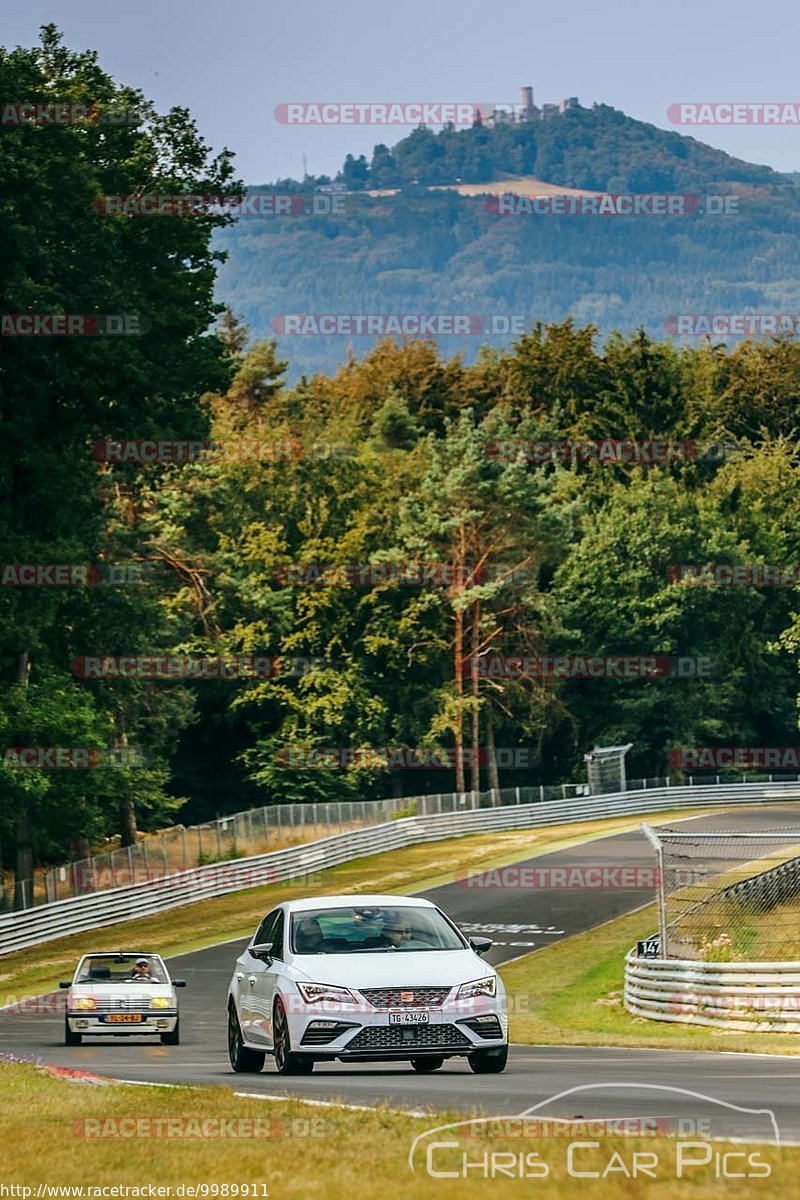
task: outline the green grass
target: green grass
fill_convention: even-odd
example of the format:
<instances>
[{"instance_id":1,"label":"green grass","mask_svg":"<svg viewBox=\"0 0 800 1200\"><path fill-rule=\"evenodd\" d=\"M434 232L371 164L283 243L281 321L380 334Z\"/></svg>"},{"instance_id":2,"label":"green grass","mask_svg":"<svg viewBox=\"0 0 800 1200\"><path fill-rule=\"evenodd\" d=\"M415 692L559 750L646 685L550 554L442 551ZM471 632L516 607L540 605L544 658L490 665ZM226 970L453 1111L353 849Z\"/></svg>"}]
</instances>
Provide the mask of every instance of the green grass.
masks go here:
<instances>
[{"instance_id":1,"label":"green grass","mask_svg":"<svg viewBox=\"0 0 800 1200\"><path fill-rule=\"evenodd\" d=\"M308 1105L298 1100L269 1101L237 1096L227 1087L188 1088L140 1087L109 1083L102 1085L31 1065L0 1060L0 1156L2 1184L30 1187L34 1198L38 1184L85 1189L120 1185L147 1190L149 1185L166 1189L206 1184L208 1196L234 1197L233 1186L258 1184L258 1199L267 1192L271 1200L377 1200L395 1196L410 1200L468 1200L489 1196L512 1200L524 1195L566 1200L579 1193L588 1200L604 1200L611 1195L652 1200L713 1200L723 1187L732 1200L755 1196L768 1200L793 1194L800 1165L800 1148L748 1147L771 1172L768 1178L719 1181L714 1164L689 1170L685 1179L675 1180L679 1145L674 1138L595 1136L597 1149L580 1149L575 1169L602 1173L611 1159L618 1169L605 1180L569 1177L566 1150L572 1138L531 1136L514 1139L494 1126L489 1137L464 1137L464 1127L438 1135L459 1145L435 1152L434 1169L463 1171L462 1161L480 1162L493 1151L513 1156L537 1154L549 1171L546 1179L497 1176L485 1178L472 1167L465 1177L433 1178L426 1172L424 1152L415 1155L413 1174L407 1161L413 1140L425 1131L462 1117L454 1113L417 1118L383 1108L364 1111ZM632 1164L634 1152L656 1155L656 1178L625 1179L618 1163ZM574 1141L586 1141L586 1132L575 1131ZM227 1136L219 1137L220 1122L226 1122ZM713 1151L733 1149L715 1141Z\"/></svg>"},{"instance_id":2,"label":"green grass","mask_svg":"<svg viewBox=\"0 0 800 1200\"><path fill-rule=\"evenodd\" d=\"M629 1014L623 1008L624 957L638 939L650 935L658 925L655 904L528 955L500 969L510 996L511 1018L511 1040L518 1043L564 1045L584 1045L762 1052L786 1054L800 1054L800 1039L797 1034L739 1032L651 1020Z\"/></svg>"}]
</instances>

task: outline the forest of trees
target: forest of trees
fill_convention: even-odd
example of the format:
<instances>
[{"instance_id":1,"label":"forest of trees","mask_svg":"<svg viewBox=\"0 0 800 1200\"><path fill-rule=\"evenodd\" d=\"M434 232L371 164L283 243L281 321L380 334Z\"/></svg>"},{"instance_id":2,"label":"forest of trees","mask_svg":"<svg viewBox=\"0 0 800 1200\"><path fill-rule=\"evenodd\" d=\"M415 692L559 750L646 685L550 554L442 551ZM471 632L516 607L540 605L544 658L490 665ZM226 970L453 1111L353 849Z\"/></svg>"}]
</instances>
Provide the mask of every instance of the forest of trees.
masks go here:
<instances>
[{"instance_id":1,"label":"forest of trees","mask_svg":"<svg viewBox=\"0 0 800 1200\"><path fill-rule=\"evenodd\" d=\"M0 173L16 187L0 199L5 230L1 312L142 313L151 325L139 338L4 338L0 386L0 536L3 564L136 564L142 582L46 587L0 586L0 862L24 880L37 862L60 861L110 835L198 820L257 804L374 797L495 784L491 747L526 748L533 766L499 773L502 785L576 780L590 746L630 741L629 776L666 774L669 749L710 743L788 745L796 741L800 605L794 587L721 587L673 582L675 563L800 563L797 421L800 347L794 339L677 348L640 332L600 339L590 322L535 323L506 350L484 348L471 364L428 341L384 341L336 371L289 383L291 363L212 297L219 257L211 236L227 217L100 218L92 198L106 192L218 192L238 190L228 153L213 156L183 109L161 117L148 108L141 125L6 129L0 142ZM114 84L91 54L74 54L49 27L39 48L0 53L3 95L144 105L144 97ZM472 666L489 655L701 655L714 661L709 678L559 680L492 677ZM79 677L75 658L101 656L266 656L309 661L303 674L201 681ZM491 451L500 442L653 438L694 443L687 460L653 465L567 460L540 463ZM481 772L296 766L286 758L292 747L488 749ZM292 580L292 567L320 564L443 564L451 575L435 587L337 577L305 586ZM90 770L22 769L6 751L30 746L142 750L145 760ZM235 450L184 462L115 461L96 444L128 440L213 441ZM288 447L258 455L235 446Z\"/></svg>"}]
</instances>

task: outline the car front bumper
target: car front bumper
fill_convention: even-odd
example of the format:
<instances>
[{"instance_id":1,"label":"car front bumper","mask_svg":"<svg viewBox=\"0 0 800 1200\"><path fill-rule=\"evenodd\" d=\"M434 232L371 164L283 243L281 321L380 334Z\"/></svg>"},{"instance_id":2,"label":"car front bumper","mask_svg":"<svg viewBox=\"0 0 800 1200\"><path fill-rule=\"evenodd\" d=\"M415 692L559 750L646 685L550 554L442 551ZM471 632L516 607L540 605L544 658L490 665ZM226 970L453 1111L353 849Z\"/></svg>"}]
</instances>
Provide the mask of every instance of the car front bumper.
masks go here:
<instances>
[{"instance_id":1,"label":"car front bumper","mask_svg":"<svg viewBox=\"0 0 800 1200\"><path fill-rule=\"evenodd\" d=\"M390 1060L406 1061L415 1058L467 1055L480 1050L500 1050L508 1041L508 1021L504 998L483 999L471 1012L454 1003L426 1010L427 1022L402 1024L389 1022L392 1010L365 1011L361 1005L349 1012L346 1005L339 1006L336 1014L313 1011L317 1006L309 1006L305 1012L295 1014L291 1024L293 1049L298 1053L345 1061Z\"/></svg>"},{"instance_id":2,"label":"car front bumper","mask_svg":"<svg viewBox=\"0 0 800 1200\"><path fill-rule=\"evenodd\" d=\"M126 1017L138 1016L140 1020L112 1021L102 1019L105 1014L98 1015L84 1012L68 1012L66 1016L67 1026L71 1032L89 1036L135 1036L148 1034L152 1035L173 1032L178 1022L178 1013L174 1010L155 1010L138 1013L125 1013Z\"/></svg>"}]
</instances>

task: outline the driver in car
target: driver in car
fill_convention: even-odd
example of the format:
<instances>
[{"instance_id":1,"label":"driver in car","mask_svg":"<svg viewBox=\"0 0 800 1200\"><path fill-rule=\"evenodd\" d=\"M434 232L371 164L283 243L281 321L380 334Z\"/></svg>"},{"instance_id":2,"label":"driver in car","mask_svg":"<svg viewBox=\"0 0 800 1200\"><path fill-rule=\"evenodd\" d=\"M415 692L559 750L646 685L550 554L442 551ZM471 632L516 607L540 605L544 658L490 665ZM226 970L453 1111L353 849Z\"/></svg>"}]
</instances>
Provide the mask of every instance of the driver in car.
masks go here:
<instances>
[{"instance_id":1,"label":"driver in car","mask_svg":"<svg viewBox=\"0 0 800 1200\"><path fill-rule=\"evenodd\" d=\"M367 944L375 948L412 949L430 949L430 944L417 936L415 931L412 927L410 918L397 913L387 913L384 919L380 936L370 940Z\"/></svg>"},{"instance_id":2,"label":"driver in car","mask_svg":"<svg viewBox=\"0 0 800 1200\"><path fill-rule=\"evenodd\" d=\"M318 919L314 916L302 920L298 926L296 938L297 953L319 953L325 950L325 938Z\"/></svg>"},{"instance_id":3,"label":"driver in car","mask_svg":"<svg viewBox=\"0 0 800 1200\"><path fill-rule=\"evenodd\" d=\"M149 960L145 958L141 958L135 961L133 971L129 978L129 982L155 982L155 978L151 972Z\"/></svg>"}]
</instances>

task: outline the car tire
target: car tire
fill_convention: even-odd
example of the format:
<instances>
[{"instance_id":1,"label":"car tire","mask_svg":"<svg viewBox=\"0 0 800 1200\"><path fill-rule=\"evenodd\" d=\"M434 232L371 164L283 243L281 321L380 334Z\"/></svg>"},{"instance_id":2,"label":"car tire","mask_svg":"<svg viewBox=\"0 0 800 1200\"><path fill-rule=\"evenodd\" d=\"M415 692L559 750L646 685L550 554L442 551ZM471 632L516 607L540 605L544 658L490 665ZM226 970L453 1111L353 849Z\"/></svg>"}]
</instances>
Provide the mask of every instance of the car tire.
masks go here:
<instances>
[{"instance_id":1,"label":"car tire","mask_svg":"<svg viewBox=\"0 0 800 1200\"><path fill-rule=\"evenodd\" d=\"M497 1049L475 1051L468 1055L469 1065L473 1072L478 1074L491 1073L500 1073L505 1070L508 1058L508 1043L501 1048Z\"/></svg>"},{"instance_id":2,"label":"car tire","mask_svg":"<svg viewBox=\"0 0 800 1200\"><path fill-rule=\"evenodd\" d=\"M426 1058L411 1059L411 1065L414 1071L425 1074L433 1072L441 1068L445 1061L443 1057L430 1057Z\"/></svg>"},{"instance_id":3,"label":"car tire","mask_svg":"<svg viewBox=\"0 0 800 1200\"><path fill-rule=\"evenodd\" d=\"M161 1044L168 1045L180 1045L180 1020L178 1017L174 1030L161 1034L160 1037Z\"/></svg>"},{"instance_id":4,"label":"car tire","mask_svg":"<svg viewBox=\"0 0 800 1200\"><path fill-rule=\"evenodd\" d=\"M313 1073L314 1060L307 1056L295 1053L291 1049L291 1041L285 1009L281 1000L276 999L273 1011L273 1050L276 1068L278 1073L286 1075L305 1075Z\"/></svg>"},{"instance_id":5,"label":"car tire","mask_svg":"<svg viewBox=\"0 0 800 1200\"><path fill-rule=\"evenodd\" d=\"M255 1051L248 1048L244 1045L238 1020L233 1004L231 1002L228 1009L228 1050L230 1063L233 1071L237 1073L257 1073L261 1071L264 1065L266 1056L264 1052Z\"/></svg>"},{"instance_id":6,"label":"car tire","mask_svg":"<svg viewBox=\"0 0 800 1200\"><path fill-rule=\"evenodd\" d=\"M82 1035L70 1030L67 1018L65 1016L65 1025L64 1042L65 1046L77 1046L82 1044Z\"/></svg>"}]
</instances>

